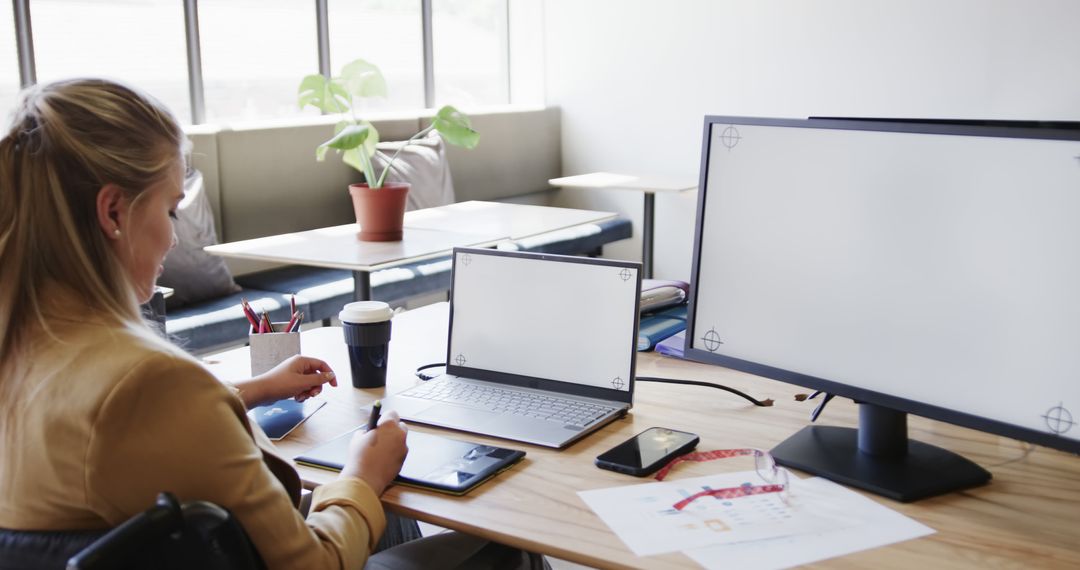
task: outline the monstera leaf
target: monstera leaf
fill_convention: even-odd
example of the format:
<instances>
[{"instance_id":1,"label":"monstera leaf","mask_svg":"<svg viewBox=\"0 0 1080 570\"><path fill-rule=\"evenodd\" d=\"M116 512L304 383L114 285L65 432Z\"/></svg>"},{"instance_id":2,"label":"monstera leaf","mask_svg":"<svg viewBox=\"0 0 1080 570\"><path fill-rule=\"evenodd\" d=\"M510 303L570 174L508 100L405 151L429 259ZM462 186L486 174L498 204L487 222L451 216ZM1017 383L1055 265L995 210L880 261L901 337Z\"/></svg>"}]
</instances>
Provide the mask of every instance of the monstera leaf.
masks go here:
<instances>
[{"instance_id":1,"label":"monstera leaf","mask_svg":"<svg viewBox=\"0 0 1080 570\"><path fill-rule=\"evenodd\" d=\"M441 108L437 113L433 121L433 128L439 132L448 143L468 149L475 148L479 141L479 134L471 128L471 123L467 116L451 106L447 105Z\"/></svg>"},{"instance_id":2,"label":"monstera leaf","mask_svg":"<svg viewBox=\"0 0 1080 570\"><path fill-rule=\"evenodd\" d=\"M340 113L350 109L350 95L343 87L332 80L328 80L320 74L304 76L298 91L298 103L301 108L310 105L314 106L327 113Z\"/></svg>"},{"instance_id":3,"label":"monstera leaf","mask_svg":"<svg viewBox=\"0 0 1080 570\"><path fill-rule=\"evenodd\" d=\"M332 148L344 152L342 161L367 175L367 166L379 140L379 133L372 124L365 120L361 120L356 123L349 121L341 121L335 126L335 136L320 145L316 150L316 157L318 161L323 161L328 150Z\"/></svg>"},{"instance_id":4,"label":"monstera leaf","mask_svg":"<svg viewBox=\"0 0 1080 570\"><path fill-rule=\"evenodd\" d=\"M347 92L356 97L362 98L367 97L384 97L388 94L385 80L378 67L362 59L358 59L344 66L340 76L336 78Z\"/></svg>"},{"instance_id":5,"label":"monstera leaf","mask_svg":"<svg viewBox=\"0 0 1080 570\"><path fill-rule=\"evenodd\" d=\"M373 172L371 160L379 140L378 131L371 123L355 116L354 100L372 97L385 97L387 93L386 81L378 67L362 59L357 59L345 65L340 75L329 79L319 74L304 76L298 89L298 102L300 107L313 106L328 114L348 114L335 127L333 137L316 147L316 160L323 161L330 148L342 153L342 160L348 165L364 173L372 189L382 186L394 161L406 145L417 140L432 130L438 131L447 143L469 149L475 148L479 141L479 134L473 129L467 116L451 106L443 106L436 114L431 125L413 136L391 156L381 174Z\"/></svg>"}]
</instances>

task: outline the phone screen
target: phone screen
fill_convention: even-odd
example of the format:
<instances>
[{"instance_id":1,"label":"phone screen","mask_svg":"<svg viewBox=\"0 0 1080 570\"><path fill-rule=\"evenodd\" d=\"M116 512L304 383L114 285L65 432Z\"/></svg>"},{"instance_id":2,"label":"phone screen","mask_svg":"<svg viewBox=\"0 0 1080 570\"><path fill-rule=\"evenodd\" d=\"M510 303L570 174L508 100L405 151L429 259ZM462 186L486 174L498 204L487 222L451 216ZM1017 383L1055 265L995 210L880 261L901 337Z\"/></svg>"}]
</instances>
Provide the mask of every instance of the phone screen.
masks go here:
<instances>
[{"instance_id":1,"label":"phone screen","mask_svg":"<svg viewBox=\"0 0 1080 570\"><path fill-rule=\"evenodd\" d=\"M652 468L658 469L664 461L673 456L691 450L698 440L698 436L694 434L665 428L654 427L648 429L597 457L597 464L610 464L624 467L631 471L640 471Z\"/></svg>"}]
</instances>

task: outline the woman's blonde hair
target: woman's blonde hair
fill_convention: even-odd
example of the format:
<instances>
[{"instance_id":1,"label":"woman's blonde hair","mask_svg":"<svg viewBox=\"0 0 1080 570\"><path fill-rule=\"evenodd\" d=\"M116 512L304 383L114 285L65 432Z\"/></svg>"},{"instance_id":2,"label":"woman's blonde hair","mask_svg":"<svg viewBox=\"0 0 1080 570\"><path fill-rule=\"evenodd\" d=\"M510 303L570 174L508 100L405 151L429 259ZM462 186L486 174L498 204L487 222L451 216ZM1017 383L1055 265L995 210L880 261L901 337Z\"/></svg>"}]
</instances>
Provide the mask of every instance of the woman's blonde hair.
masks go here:
<instances>
[{"instance_id":1,"label":"woman's blonde hair","mask_svg":"<svg viewBox=\"0 0 1080 570\"><path fill-rule=\"evenodd\" d=\"M73 79L32 87L24 91L13 115L12 125L0 143L0 372L9 369L26 334L35 326L50 330L42 310L47 301L42 294L58 289L75 296L82 309L122 326L143 328L135 290L125 271L107 243L97 216L97 193L109 182L123 189L133 202L146 188L175 172L178 160L182 160L187 138L172 115L156 100L129 87L103 79Z\"/></svg>"}]
</instances>

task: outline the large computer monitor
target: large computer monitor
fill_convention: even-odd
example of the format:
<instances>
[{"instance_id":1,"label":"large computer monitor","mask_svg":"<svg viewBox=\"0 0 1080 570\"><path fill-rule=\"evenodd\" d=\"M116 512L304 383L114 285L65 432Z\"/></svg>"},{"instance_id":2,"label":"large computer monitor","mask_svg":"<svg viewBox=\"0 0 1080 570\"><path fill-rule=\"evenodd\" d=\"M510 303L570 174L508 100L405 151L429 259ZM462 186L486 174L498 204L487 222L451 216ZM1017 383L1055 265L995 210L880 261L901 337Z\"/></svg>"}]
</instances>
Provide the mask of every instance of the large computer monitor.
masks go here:
<instances>
[{"instance_id":1,"label":"large computer monitor","mask_svg":"<svg viewBox=\"0 0 1080 570\"><path fill-rule=\"evenodd\" d=\"M991 473L960 455L907 438L906 414L913 414L1080 454L1080 192L1080 130L1021 125L839 120L794 120L712 116L705 119L686 349L688 357L846 397L861 403L859 429L810 425L773 449L777 462L900 500L913 500L986 483Z\"/></svg>"}]
</instances>

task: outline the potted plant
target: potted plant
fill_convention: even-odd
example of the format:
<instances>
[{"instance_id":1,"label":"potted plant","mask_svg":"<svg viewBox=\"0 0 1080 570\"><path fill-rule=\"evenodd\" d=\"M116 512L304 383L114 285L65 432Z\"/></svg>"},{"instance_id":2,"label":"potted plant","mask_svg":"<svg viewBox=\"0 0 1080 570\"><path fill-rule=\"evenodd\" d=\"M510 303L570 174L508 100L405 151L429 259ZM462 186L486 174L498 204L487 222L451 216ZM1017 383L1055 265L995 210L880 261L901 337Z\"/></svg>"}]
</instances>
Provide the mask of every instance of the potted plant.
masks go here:
<instances>
[{"instance_id":1,"label":"potted plant","mask_svg":"<svg viewBox=\"0 0 1080 570\"><path fill-rule=\"evenodd\" d=\"M347 114L335 127L334 136L316 148L316 160L323 161L328 150L335 149L341 153L343 161L364 174L366 182L349 186L360 231L359 239L366 241L398 241L402 239L402 228L406 197L410 184L385 181L398 155L408 144L425 136L433 130L438 132L447 143L471 149L479 143L479 134L473 130L467 116L451 106L444 106L437 111L430 125L414 135L389 158L375 147L380 140L377 129L368 121L356 115L357 101L365 98L386 96L386 82L378 67L360 58L344 66L340 75L329 79L317 74L305 76L300 84L298 102L301 108L312 106L331 114ZM371 158L377 154L387 163L380 173L376 171Z\"/></svg>"}]
</instances>

